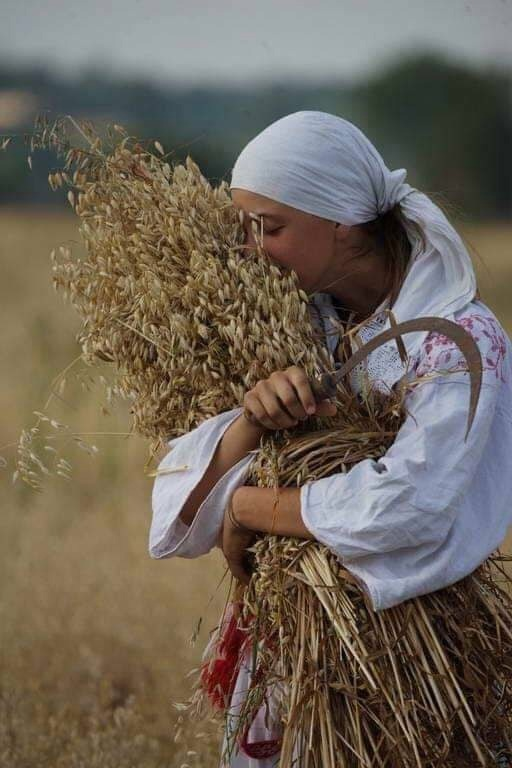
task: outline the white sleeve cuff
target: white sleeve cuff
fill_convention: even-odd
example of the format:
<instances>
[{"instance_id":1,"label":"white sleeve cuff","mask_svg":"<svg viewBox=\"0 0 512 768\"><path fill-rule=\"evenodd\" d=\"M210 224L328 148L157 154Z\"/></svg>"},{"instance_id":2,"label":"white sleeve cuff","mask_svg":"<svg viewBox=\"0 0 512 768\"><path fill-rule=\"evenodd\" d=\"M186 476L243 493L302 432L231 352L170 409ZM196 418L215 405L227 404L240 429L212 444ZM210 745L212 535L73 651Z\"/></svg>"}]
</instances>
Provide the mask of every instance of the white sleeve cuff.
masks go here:
<instances>
[{"instance_id":1,"label":"white sleeve cuff","mask_svg":"<svg viewBox=\"0 0 512 768\"><path fill-rule=\"evenodd\" d=\"M154 484L152 498L153 515L149 538L149 555L156 559L177 556L189 558L197 557L210 551L215 544L222 525L225 510L230 497L236 488L242 485L257 450L250 452L224 474L211 489L199 508L189 527L178 517L188 498L204 476L219 443L230 424L239 416L244 408L238 407L207 420L194 430L169 442L172 449L163 459L158 469L170 469L176 466L177 472L158 475Z\"/></svg>"}]
</instances>

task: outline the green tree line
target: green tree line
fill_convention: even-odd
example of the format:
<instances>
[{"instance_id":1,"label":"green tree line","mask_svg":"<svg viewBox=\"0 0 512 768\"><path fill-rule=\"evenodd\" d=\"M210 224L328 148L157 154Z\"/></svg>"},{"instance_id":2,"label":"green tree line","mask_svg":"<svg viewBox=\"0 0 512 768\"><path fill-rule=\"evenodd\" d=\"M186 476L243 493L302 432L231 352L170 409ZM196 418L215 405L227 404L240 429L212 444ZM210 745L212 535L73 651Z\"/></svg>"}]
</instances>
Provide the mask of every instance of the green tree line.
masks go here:
<instances>
[{"instance_id":1,"label":"green tree line","mask_svg":"<svg viewBox=\"0 0 512 768\"><path fill-rule=\"evenodd\" d=\"M333 81L308 84L277 82L263 86L166 88L145 80L116 79L92 67L71 82L39 69L14 67L0 60L0 94L15 91L35 96L38 107L31 116L11 130L0 128L0 133L18 135L5 152L0 153L0 203L58 203L62 192L52 193L47 184L47 175L57 161L45 152L34 155L32 173L28 167L21 134L30 130L37 111L47 111L50 115L69 114L90 119L99 126L108 122L122 123L130 133L142 139L158 139L177 162L190 153L213 183L229 179L231 166L245 143L273 120L298 109L319 109L335 113L357 124L376 145L390 168L406 167L410 184L450 202L462 217L506 219L512 215L512 73L499 68L475 69L428 52L396 60L370 78L354 83Z\"/></svg>"}]
</instances>

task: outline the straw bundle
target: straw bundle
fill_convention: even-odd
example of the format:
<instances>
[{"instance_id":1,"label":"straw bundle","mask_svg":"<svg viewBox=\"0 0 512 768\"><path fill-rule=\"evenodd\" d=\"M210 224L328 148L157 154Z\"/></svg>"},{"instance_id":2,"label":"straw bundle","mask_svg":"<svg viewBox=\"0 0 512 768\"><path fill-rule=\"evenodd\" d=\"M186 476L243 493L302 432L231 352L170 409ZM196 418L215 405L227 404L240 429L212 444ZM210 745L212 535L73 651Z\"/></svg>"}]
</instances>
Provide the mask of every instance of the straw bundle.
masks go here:
<instances>
[{"instance_id":1,"label":"straw bundle","mask_svg":"<svg viewBox=\"0 0 512 768\"><path fill-rule=\"evenodd\" d=\"M279 766L392 766L450 766L496 765L500 742L506 755L510 755L512 645L510 599L498 582L510 581L500 565L500 555L488 559L473 574L447 588L374 614L367 595L328 549L315 542L266 536L254 546L255 574L240 605L242 623L252 654L253 683L231 731L227 755L232 753L270 690L282 690L278 709L284 726ZM336 446L349 466L362 458L356 442L350 442L350 433ZM283 479L300 461L291 439L278 458L286 464ZM397 419L385 412L380 421L391 418L390 432ZM201 712L202 694L191 701ZM317 466L316 477L328 475ZM377 458L376 445L369 454ZM332 433L326 444L332 449Z\"/></svg>"},{"instance_id":2,"label":"straw bundle","mask_svg":"<svg viewBox=\"0 0 512 768\"><path fill-rule=\"evenodd\" d=\"M70 143L66 117L51 124L38 118L30 149L49 147L65 158L64 168L49 175L51 187L72 186L68 198L78 217L88 257L76 261L67 248L53 254L54 284L68 296L84 321L79 337L85 362L111 361L116 374L115 393L130 401L134 430L149 438L152 455L169 438L184 434L210 416L240 404L246 391L271 373L299 363L310 377L334 368L334 360L312 327L308 314L308 296L298 288L297 276L272 264L261 248L245 253L242 229L225 184L212 188L191 159L172 168L157 141L157 157L115 125L109 132L109 150L90 124L71 121L87 145L81 149ZM263 535L253 548L255 572L241 604L241 618L253 648L258 677L235 734L238 739L274 680L285 684L281 705L284 734L279 766L289 767L298 748L303 766L455 766L494 765L498 741L511 751L512 695L509 688L512 657L511 599L496 580L501 556L492 557L470 576L453 586L375 614L361 588L327 549L318 543ZM337 393L338 415L332 418L309 418L294 429L263 437L247 483L262 486L295 485L349 469L361 459L381 456L393 440L402 420L404 391L387 401L371 391L362 403L341 385ZM200 710L206 703L206 695L199 690L193 702Z\"/></svg>"}]
</instances>

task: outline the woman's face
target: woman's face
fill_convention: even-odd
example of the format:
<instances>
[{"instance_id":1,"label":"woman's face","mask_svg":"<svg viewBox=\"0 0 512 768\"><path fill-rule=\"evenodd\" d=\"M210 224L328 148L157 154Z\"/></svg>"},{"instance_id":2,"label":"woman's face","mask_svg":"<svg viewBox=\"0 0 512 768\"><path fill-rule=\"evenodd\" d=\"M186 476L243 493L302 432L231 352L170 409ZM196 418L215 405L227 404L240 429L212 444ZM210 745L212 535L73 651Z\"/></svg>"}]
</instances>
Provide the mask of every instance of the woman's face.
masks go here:
<instances>
[{"instance_id":1,"label":"woman's face","mask_svg":"<svg viewBox=\"0 0 512 768\"><path fill-rule=\"evenodd\" d=\"M317 290L322 290L329 281L334 279L333 267L335 263L337 274L343 266L343 251L340 234L350 228L305 212L275 201L267 197L241 189L233 188L230 193L236 209L243 211L243 223L246 235L245 243L252 248L256 247L252 226L252 220L256 222L258 237L261 231L261 215L263 219L263 248L270 258L285 269L293 269L298 275L300 287L308 293ZM348 252L345 248L345 261L348 257Z\"/></svg>"},{"instance_id":2,"label":"woman's face","mask_svg":"<svg viewBox=\"0 0 512 768\"><path fill-rule=\"evenodd\" d=\"M389 292L389 281L387 257L360 225L349 226L306 213L261 195L233 187L231 194L234 206L244 214L245 242L250 249L257 247L250 221L255 220L259 240L261 229L261 215L263 219L263 248L271 259L285 269L294 270L298 277L299 286L309 295L316 291L329 293L338 300L338 307L352 310L358 318L365 318L380 304Z\"/></svg>"}]
</instances>

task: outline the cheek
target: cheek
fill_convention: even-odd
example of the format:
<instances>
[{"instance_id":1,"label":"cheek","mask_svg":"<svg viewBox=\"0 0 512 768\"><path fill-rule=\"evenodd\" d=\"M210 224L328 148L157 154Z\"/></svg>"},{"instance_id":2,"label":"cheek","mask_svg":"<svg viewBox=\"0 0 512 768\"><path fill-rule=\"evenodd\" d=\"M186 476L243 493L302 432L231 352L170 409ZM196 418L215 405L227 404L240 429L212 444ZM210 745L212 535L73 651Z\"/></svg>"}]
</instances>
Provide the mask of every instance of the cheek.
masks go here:
<instances>
[{"instance_id":1,"label":"cheek","mask_svg":"<svg viewBox=\"0 0 512 768\"><path fill-rule=\"evenodd\" d=\"M295 271L303 288L307 290L316 284L325 271L327 260L322 248L322 243L309 240L305 242L303 237L283 237L273 242L268 241L266 250L272 260L284 268Z\"/></svg>"},{"instance_id":2,"label":"cheek","mask_svg":"<svg viewBox=\"0 0 512 768\"><path fill-rule=\"evenodd\" d=\"M327 255L325 245L321 238L296 234L293 236L285 236L276 239L274 243L268 242L268 249L270 254L282 264L294 269L298 272L315 272L323 268Z\"/></svg>"},{"instance_id":3,"label":"cheek","mask_svg":"<svg viewBox=\"0 0 512 768\"><path fill-rule=\"evenodd\" d=\"M330 260L330 251L331 240L327 240L323 231L312 232L292 231L288 230L274 237L268 236L264 238L263 243L266 251L271 259L282 267L296 272L303 286L314 284L326 269ZM246 236L246 242L254 246L252 235Z\"/></svg>"},{"instance_id":4,"label":"cheek","mask_svg":"<svg viewBox=\"0 0 512 768\"><path fill-rule=\"evenodd\" d=\"M307 262L304 246L298 239L288 236L280 236L282 237L270 238L264 243L266 250L271 259L287 269L293 269L299 273L303 270Z\"/></svg>"}]
</instances>

